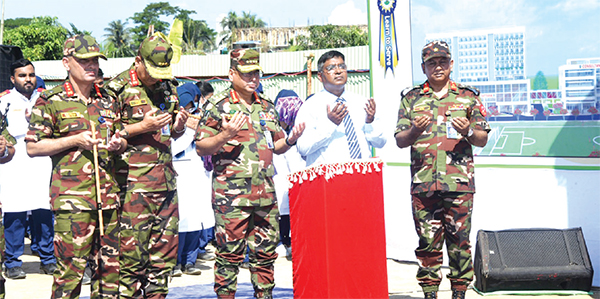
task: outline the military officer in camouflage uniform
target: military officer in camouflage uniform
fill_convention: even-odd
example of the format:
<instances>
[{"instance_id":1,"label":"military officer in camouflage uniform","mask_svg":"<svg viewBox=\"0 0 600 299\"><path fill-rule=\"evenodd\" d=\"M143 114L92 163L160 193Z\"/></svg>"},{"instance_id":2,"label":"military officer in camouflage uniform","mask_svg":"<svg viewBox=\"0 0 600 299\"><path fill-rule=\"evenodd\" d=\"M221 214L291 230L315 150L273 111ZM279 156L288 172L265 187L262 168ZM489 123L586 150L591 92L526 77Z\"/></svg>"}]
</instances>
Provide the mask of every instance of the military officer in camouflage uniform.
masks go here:
<instances>
[{"instance_id":1,"label":"military officer in camouflage uniform","mask_svg":"<svg viewBox=\"0 0 600 299\"><path fill-rule=\"evenodd\" d=\"M425 83L403 92L395 134L397 145L401 148L411 146L412 204L414 220L420 244L415 251L420 266L417 274L417 278L425 294L425 298L436 298L441 278L442 253L444 241L446 241L450 270L449 276L453 292L453 298L464 298L467 287L473 279L473 271L469 237L471 225L471 214L475 189L472 145L481 147L485 146L490 128L485 118L485 110L479 98L477 89L457 84L449 79L453 63L448 45L442 41L435 41L426 45L422 50L422 69L427 78Z\"/></svg>"},{"instance_id":2,"label":"military officer in camouflage uniform","mask_svg":"<svg viewBox=\"0 0 600 299\"><path fill-rule=\"evenodd\" d=\"M118 298L119 250L118 237L119 229L117 209L119 205L118 187L114 177L114 157L125 150L127 141L119 136L123 129L117 102L101 88L94 84L99 66L98 57L105 58L94 38L88 35L77 35L65 41L62 61L68 73L68 79L53 89L43 92L32 109L29 130L25 138L28 155L33 156L50 156L52 161L52 172L50 186L50 205L55 217L54 236L55 253L59 272L55 273L51 298L78 298L85 267L88 261L92 270L92 298ZM93 145L98 147L98 165L94 165ZM95 185L98 178L101 192L99 204ZM104 231L100 231L100 212L102 216ZM95 166L99 172L99 177L95 176ZM92 125L96 135L92 135Z\"/></svg>"},{"instance_id":3,"label":"military officer in camouflage uniform","mask_svg":"<svg viewBox=\"0 0 600 299\"><path fill-rule=\"evenodd\" d=\"M124 173L127 189L122 207L121 222L121 297L126 298L165 298L168 293L168 277L176 263L178 244L178 200L176 190L175 171L172 163L171 138L178 138L183 135L189 113L184 109L180 109L176 89L177 81L173 78L170 64L173 54L172 48L166 37L161 33L156 33L143 41L132 66L109 82L106 86L117 96L122 108L122 119L127 132L129 145L123 156L128 165Z\"/></svg>"},{"instance_id":4,"label":"military officer in camouflage uniform","mask_svg":"<svg viewBox=\"0 0 600 299\"><path fill-rule=\"evenodd\" d=\"M278 233L278 209L272 177L274 173L272 162L273 153L280 154L285 152L294 144L304 129L304 124L297 125L287 138L279 124L277 112L272 102L264 98L255 91L258 86L261 68L259 64L259 53L252 49L237 49L230 53L231 65L228 76L232 83L232 88L219 95L213 97L208 105L203 119L196 132L196 142L197 152L200 156L211 155L214 166L213 183L213 208L215 212L217 249L215 267L215 288L218 298L234 298L237 286L237 276L247 245L250 249L250 269L255 298L272 298L272 290L274 286L274 263L277 257L275 250L279 240Z\"/></svg>"},{"instance_id":5,"label":"military officer in camouflage uniform","mask_svg":"<svg viewBox=\"0 0 600 299\"><path fill-rule=\"evenodd\" d=\"M10 134L6 128L5 115L0 115L0 165L8 162L14 157L15 151L14 144L16 144L16 139L12 136ZM0 253L1 259L0 263L4 261L4 253L5 247L4 228L2 215L2 205L0 200ZM2 271L0 271L0 299L5 299L5 277L2 275Z\"/></svg>"}]
</instances>

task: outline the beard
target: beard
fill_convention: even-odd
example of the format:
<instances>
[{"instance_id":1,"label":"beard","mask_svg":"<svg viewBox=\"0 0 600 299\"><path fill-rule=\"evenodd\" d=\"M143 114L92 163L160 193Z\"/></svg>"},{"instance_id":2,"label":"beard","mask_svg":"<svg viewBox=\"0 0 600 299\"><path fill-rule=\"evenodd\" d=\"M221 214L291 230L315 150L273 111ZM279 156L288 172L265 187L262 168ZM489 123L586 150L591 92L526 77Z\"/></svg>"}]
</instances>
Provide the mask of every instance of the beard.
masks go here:
<instances>
[{"instance_id":1,"label":"beard","mask_svg":"<svg viewBox=\"0 0 600 299\"><path fill-rule=\"evenodd\" d=\"M35 84L31 84L27 83L28 84L20 85L15 85L16 90L21 93L24 94L30 94L34 91L35 87Z\"/></svg>"}]
</instances>

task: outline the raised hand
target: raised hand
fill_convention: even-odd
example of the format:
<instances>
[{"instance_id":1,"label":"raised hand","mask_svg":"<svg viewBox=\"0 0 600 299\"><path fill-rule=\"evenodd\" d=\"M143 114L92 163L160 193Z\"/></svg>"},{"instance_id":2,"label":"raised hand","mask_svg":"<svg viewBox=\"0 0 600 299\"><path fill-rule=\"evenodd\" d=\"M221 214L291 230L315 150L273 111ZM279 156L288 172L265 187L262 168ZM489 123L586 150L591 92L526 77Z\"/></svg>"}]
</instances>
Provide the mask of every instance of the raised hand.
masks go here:
<instances>
[{"instance_id":1,"label":"raised hand","mask_svg":"<svg viewBox=\"0 0 600 299\"><path fill-rule=\"evenodd\" d=\"M329 104L327 107L327 115L328 117L334 124L339 125L347 114L348 112L346 105L342 103L338 102L337 102L333 108L332 110Z\"/></svg>"},{"instance_id":2,"label":"raised hand","mask_svg":"<svg viewBox=\"0 0 600 299\"><path fill-rule=\"evenodd\" d=\"M367 115L366 118L366 123L371 123L374 121L376 110L376 104L373 98L369 98L365 106L365 110Z\"/></svg>"}]
</instances>

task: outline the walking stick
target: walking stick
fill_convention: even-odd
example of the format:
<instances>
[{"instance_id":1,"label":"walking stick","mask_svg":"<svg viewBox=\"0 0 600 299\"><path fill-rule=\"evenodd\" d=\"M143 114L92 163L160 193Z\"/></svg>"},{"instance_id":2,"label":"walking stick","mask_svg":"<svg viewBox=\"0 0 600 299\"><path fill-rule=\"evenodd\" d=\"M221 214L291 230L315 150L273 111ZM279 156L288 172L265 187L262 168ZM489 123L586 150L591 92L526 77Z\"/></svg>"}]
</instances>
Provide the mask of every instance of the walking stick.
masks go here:
<instances>
[{"instance_id":1,"label":"walking stick","mask_svg":"<svg viewBox=\"0 0 600 299\"><path fill-rule=\"evenodd\" d=\"M100 235L103 236L104 234L102 207L101 191L100 184L100 179L98 163L98 151L97 144L94 144L93 147L94 171L95 176L96 190L98 209L98 215L100 230ZM90 120L90 124L91 128L92 136L95 140L96 134L95 125L93 121Z\"/></svg>"}]
</instances>

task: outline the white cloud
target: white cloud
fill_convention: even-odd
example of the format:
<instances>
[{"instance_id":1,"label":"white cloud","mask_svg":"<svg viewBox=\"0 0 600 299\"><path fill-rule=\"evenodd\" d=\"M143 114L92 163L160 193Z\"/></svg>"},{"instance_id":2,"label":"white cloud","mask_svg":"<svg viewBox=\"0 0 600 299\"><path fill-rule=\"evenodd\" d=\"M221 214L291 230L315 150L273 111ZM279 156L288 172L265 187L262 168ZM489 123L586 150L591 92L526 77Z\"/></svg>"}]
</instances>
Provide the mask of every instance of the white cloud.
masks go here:
<instances>
[{"instance_id":1,"label":"white cloud","mask_svg":"<svg viewBox=\"0 0 600 299\"><path fill-rule=\"evenodd\" d=\"M457 0L453 1L433 0L429 5L417 4L413 3L411 9L411 17L413 29L421 30L428 33L445 32L457 30L494 28L512 26L526 26L530 24L537 18L538 14L533 6L525 0L498 1L494 0Z\"/></svg>"},{"instance_id":2,"label":"white cloud","mask_svg":"<svg viewBox=\"0 0 600 299\"><path fill-rule=\"evenodd\" d=\"M600 9L600 1L596 0L567 0L559 3L552 8L568 13L582 13L596 9Z\"/></svg>"},{"instance_id":3,"label":"white cloud","mask_svg":"<svg viewBox=\"0 0 600 299\"><path fill-rule=\"evenodd\" d=\"M367 24L368 20L367 13L360 10L361 9L356 8L354 2L351 0L334 8L331 14L328 19L328 24L339 25L350 25Z\"/></svg>"},{"instance_id":4,"label":"white cloud","mask_svg":"<svg viewBox=\"0 0 600 299\"><path fill-rule=\"evenodd\" d=\"M224 30L220 23L227 15L226 13L220 13L215 20L216 24L217 25L213 28L217 28L218 33L219 32Z\"/></svg>"}]
</instances>

